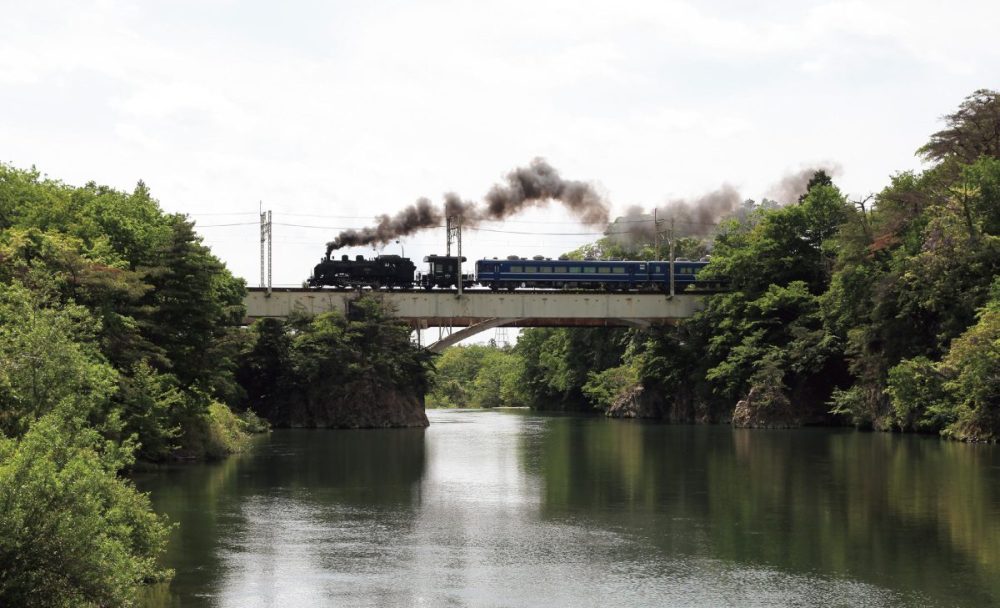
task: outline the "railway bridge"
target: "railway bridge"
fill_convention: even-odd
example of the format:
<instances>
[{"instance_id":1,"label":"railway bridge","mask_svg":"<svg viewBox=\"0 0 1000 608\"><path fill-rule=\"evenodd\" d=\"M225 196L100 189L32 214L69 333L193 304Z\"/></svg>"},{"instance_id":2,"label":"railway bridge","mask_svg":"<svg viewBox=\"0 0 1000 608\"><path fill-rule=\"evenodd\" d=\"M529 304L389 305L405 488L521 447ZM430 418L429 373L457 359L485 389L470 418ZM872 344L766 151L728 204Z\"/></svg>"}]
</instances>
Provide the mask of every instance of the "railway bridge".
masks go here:
<instances>
[{"instance_id":1,"label":"railway bridge","mask_svg":"<svg viewBox=\"0 0 1000 608\"><path fill-rule=\"evenodd\" d=\"M461 294L449 290L355 291L291 288L249 288L245 302L249 320L286 317L294 311L316 314L328 311L349 312L351 302L366 294L384 301L398 318L407 322L415 330L437 327L449 329L449 333L427 347L435 353L479 332L501 326L516 327L617 326L648 327L652 325L667 324L689 317L703 307L700 295L690 294L666 295L661 293L524 290L497 292L486 290L466 290Z\"/></svg>"}]
</instances>

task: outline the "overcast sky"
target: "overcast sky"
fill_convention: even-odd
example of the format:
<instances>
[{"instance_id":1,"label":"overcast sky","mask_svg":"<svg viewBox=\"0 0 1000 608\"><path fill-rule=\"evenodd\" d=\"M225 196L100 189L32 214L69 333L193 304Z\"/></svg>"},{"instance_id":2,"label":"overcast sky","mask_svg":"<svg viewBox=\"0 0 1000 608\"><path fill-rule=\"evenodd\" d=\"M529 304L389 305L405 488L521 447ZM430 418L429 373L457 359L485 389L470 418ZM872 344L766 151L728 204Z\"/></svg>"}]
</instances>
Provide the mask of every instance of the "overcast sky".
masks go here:
<instances>
[{"instance_id":1,"label":"overcast sky","mask_svg":"<svg viewBox=\"0 0 1000 608\"><path fill-rule=\"evenodd\" d=\"M821 162L839 165L838 185L852 196L878 191L895 171L920 168L913 153L940 124L939 119L976 88L1000 88L999 2L674 2L664 1L342 2L186 1L154 2L0 1L0 159L78 185L91 180L128 190L143 179L166 210L189 213L219 257L253 286L259 281L258 228L217 224L257 222L258 200L275 213L274 283L292 285L304 279L340 227L361 227L376 213L393 211L424 195L438 201L446 190L477 200L509 170L542 155L567 178L594 181L619 212L634 204L651 207L668 199L695 196L728 182L746 197L763 197L785 173ZM467 232L464 251L470 256L555 255L592 239L586 235L525 235ZM560 211L523 215L494 230L565 233L588 232ZM443 251L442 229L404 240L409 258Z\"/></svg>"}]
</instances>

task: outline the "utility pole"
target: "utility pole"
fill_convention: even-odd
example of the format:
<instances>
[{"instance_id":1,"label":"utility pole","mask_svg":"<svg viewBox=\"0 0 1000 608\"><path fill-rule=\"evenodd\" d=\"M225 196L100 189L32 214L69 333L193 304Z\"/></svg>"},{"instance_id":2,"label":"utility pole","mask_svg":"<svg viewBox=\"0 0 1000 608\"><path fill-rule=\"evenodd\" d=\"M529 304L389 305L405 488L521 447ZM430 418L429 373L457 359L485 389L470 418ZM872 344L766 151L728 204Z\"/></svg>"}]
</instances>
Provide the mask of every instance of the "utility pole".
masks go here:
<instances>
[{"instance_id":1,"label":"utility pole","mask_svg":"<svg viewBox=\"0 0 1000 608\"><path fill-rule=\"evenodd\" d=\"M261 264L260 287L267 287L267 296L271 296L272 286L272 211L269 210L265 212L262 209L262 203L260 203L260 266Z\"/></svg>"},{"instance_id":2,"label":"utility pole","mask_svg":"<svg viewBox=\"0 0 1000 608\"><path fill-rule=\"evenodd\" d=\"M675 287L674 276L675 266L674 262L675 258L674 237L674 218L670 218L670 228L668 233L669 255L669 277L670 297L672 298L675 294ZM653 215L655 240L656 258L661 260L660 244L662 240L663 231L659 228L662 223L666 222L666 219L659 219L657 216L657 209L654 208Z\"/></svg>"},{"instance_id":3,"label":"utility pole","mask_svg":"<svg viewBox=\"0 0 1000 608\"><path fill-rule=\"evenodd\" d=\"M446 256L451 256L451 245L454 239L457 246L457 275L456 279L458 296L461 297L463 292L462 257L462 221L461 216L455 215L446 217Z\"/></svg>"},{"instance_id":4,"label":"utility pole","mask_svg":"<svg viewBox=\"0 0 1000 608\"><path fill-rule=\"evenodd\" d=\"M657 260L661 259L660 245L662 238L662 232L659 227L665 220L657 218L657 210L655 207L653 210L654 234L654 242L655 256Z\"/></svg>"},{"instance_id":5,"label":"utility pole","mask_svg":"<svg viewBox=\"0 0 1000 608\"><path fill-rule=\"evenodd\" d=\"M669 243L670 269L670 297L673 298L675 294L675 249L674 226L674 218L671 218L670 222Z\"/></svg>"}]
</instances>

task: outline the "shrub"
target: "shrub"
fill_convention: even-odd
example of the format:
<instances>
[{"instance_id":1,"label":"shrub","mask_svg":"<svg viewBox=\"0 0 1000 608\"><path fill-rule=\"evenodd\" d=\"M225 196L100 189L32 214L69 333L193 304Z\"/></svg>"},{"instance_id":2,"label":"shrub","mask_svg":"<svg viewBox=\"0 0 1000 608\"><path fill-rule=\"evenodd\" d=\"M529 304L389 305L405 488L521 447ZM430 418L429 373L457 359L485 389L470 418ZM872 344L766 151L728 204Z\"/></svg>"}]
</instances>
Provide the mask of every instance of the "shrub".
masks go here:
<instances>
[{"instance_id":1,"label":"shrub","mask_svg":"<svg viewBox=\"0 0 1000 608\"><path fill-rule=\"evenodd\" d=\"M147 496L136 491L132 483L116 476L116 471L131 462L131 446L121 447L101 439L98 433L77 420L66 421L53 413L40 418L20 440L0 438L0 606L129 606L140 584L166 578L170 573L159 568L156 562L166 543L168 526L151 511Z\"/></svg>"}]
</instances>

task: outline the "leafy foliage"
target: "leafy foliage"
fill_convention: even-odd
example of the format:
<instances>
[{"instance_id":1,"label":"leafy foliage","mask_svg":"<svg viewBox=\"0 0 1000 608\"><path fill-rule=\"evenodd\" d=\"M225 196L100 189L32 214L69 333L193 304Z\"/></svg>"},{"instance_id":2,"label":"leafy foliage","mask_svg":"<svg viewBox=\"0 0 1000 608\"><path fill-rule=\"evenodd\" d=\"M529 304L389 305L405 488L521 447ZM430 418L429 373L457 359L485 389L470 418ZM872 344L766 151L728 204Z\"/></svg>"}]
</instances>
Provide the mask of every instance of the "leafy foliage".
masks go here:
<instances>
[{"instance_id":1,"label":"leafy foliage","mask_svg":"<svg viewBox=\"0 0 1000 608\"><path fill-rule=\"evenodd\" d=\"M349 317L333 312L290 318L286 321L264 320L252 326L253 346L241 360L237 375L247 392L243 404L276 425L304 424L299 418L305 414L315 421L320 412L301 412L301 408L350 398L358 386L410 395L424 395L429 385L430 354L410 342L408 327L391 316L377 299L361 298L353 302Z\"/></svg>"},{"instance_id":2,"label":"leafy foliage","mask_svg":"<svg viewBox=\"0 0 1000 608\"><path fill-rule=\"evenodd\" d=\"M618 366L595 372L589 372L587 381L582 388L583 393L593 405L597 408L606 410L612 406L620 396L630 389L638 385L639 381L638 369L639 363L633 360Z\"/></svg>"},{"instance_id":3,"label":"leafy foliage","mask_svg":"<svg viewBox=\"0 0 1000 608\"><path fill-rule=\"evenodd\" d=\"M434 379L427 403L428 407L508 407L525 405L525 398L520 383L523 364L520 356L508 348L501 349L494 346L472 345L449 347L435 362Z\"/></svg>"},{"instance_id":4,"label":"leafy foliage","mask_svg":"<svg viewBox=\"0 0 1000 608\"><path fill-rule=\"evenodd\" d=\"M241 395L232 373L243 342L241 330L243 287L202 244L186 218L164 214L141 181L131 194L95 184L75 187L0 163L0 605L103 606L131 605L137 584L166 575L155 564L167 536L164 524L149 510L149 502L117 474L139 457L146 460L221 457L240 447L260 422L236 417L223 402L234 402Z\"/></svg>"},{"instance_id":5,"label":"leafy foliage","mask_svg":"<svg viewBox=\"0 0 1000 608\"><path fill-rule=\"evenodd\" d=\"M519 338L515 351L522 359L521 383L528 405L546 409L579 409L588 407L582 388L587 381L589 372L619 365L631 336L627 330L615 328L583 329L569 328L539 328L525 330Z\"/></svg>"},{"instance_id":6,"label":"leafy foliage","mask_svg":"<svg viewBox=\"0 0 1000 608\"><path fill-rule=\"evenodd\" d=\"M77 419L65 419L54 412L39 419L20 440L0 438L0 604L11 606L130 606L138 585L170 575L157 565L157 558L164 548L169 528L150 510L148 498L136 491L130 482L116 476L116 471L130 463L129 451L101 439L100 435Z\"/></svg>"},{"instance_id":7,"label":"leafy foliage","mask_svg":"<svg viewBox=\"0 0 1000 608\"><path fill-rule=\"evenodd\" d=\"M0 286L0 432L11 437L23 435L35 420L55 410L88 418L104 415L103 421L114 430L115 420L107 417L107 404L116 387L117 373L105 362L92 338L95 332L94 321L83 307L73 305L46 307L44 300L18 283Z\"/></svg>"},{"instance_id":8,"label":"leafy foliage","mask_svg":"<svg viewBox=\"0 0 1000 608\"><path fill-rule=\"evenodd\" d=\"M184 454L205 453L204 447L189 443L205 435L192 431L205 425L212 401L235 403L242 393L233 376L237 358L244 346L244 333L237 328L242 319L243 281L235 279L207 249L184 217L164 214L142 182L130 194L91 183L77 189L39 175L0 164L0 208L4 209L0 243L0 285L19 286L30 292L16 309L11 299L0 332L6 332L10 348L20 348L26 358L9 368L15 383L17 404L5 409L3 427L8 433L21 434L39 413L29 393L18 383L23 374L30 374L41 391L64 391L71 396L96 389L76 384L70 371L75 355L66 338L107 368L101 390L114 396L106 410L92 415L110 437L137 436L143 459L163 460ZM50 337L33 330L36 319L47 316L58 322ZM25 363L41 356L53 363L33 369ZM45 395L39 395L44 403L55 403Z\"/></svg>"},{"instance_id":9,"label":"leafy foliage","mask_svg":"<svg viewBox=\"0 0 1000 608\"><path fill-rule=\"evenodd\" d=\"M931 135L930 141L919 149L918 153L926 159L936 161L953 159L966 163L973 163L982 156L1000 157L1000 92L985 89L979 89L967 97L960 105L957 111L944 117L946 128Z\"/></svg>"}]
</instances>

